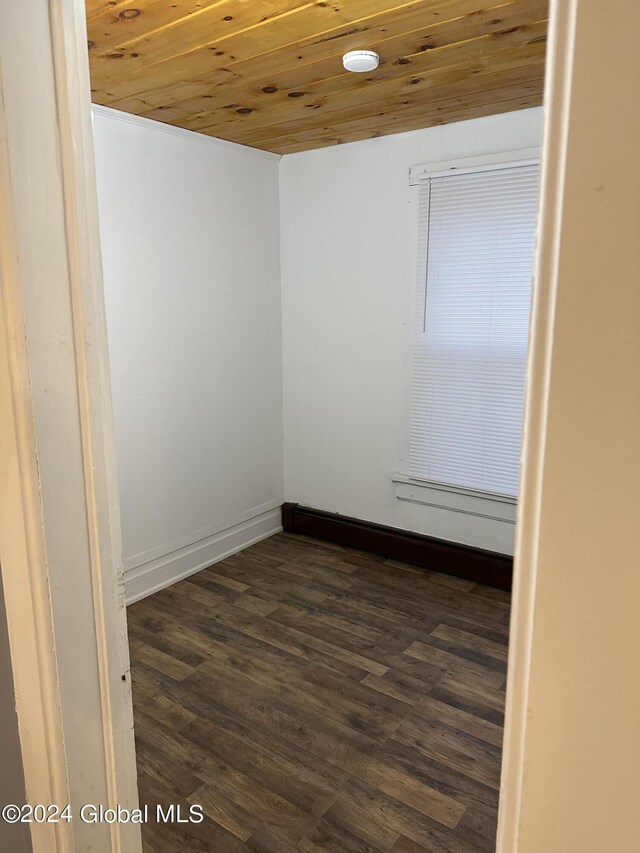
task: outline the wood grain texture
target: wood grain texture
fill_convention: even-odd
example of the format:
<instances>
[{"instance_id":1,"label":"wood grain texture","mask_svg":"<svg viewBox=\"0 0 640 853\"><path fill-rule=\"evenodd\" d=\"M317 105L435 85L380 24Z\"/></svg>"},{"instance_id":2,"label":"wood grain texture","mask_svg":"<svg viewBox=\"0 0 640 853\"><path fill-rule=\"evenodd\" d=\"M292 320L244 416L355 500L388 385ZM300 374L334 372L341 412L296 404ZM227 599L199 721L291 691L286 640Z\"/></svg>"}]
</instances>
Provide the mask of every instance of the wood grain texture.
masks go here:
<instances>
[{"instance_id":1,"label":"wood grain texture","mask_svg":"<svg viewBox=\"0 0 640 853\"><path fill-rule=\"evenodd\" d=\"M86 0L93 99L97 103L206 134L279 153L298 151L538 105L542 99L548 0L382 0L126 0ZM361 48L377 50L382 60L378 69L369 75L344 72L341 57L346 51Z\"/></svg>"},{"instance_id":2,"label":"wood grain texture","mask_svg":"<svg viewBox=\"0 0 640 853\"><path fill-rule=\"evenodd\" d=\"M145 850L154 853L198 851L258 851L264 853L373 853L377 851L453 853L490 853L495 847L506 666L508 593L306 537L283 533L264 541L130 607L129 615L139 782L143 803L202 804L206 818L201 825L146 825L143 829Z\"/></svg>"}]
</instances>

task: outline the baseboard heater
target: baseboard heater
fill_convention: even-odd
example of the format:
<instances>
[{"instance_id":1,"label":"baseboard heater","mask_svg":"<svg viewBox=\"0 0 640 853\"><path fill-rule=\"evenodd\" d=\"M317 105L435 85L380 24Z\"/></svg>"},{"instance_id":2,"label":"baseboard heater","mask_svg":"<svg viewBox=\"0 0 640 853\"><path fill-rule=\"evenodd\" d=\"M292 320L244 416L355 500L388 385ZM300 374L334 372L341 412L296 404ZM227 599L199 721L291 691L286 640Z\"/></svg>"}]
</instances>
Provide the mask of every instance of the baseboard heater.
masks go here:
<instances>
[{"instance_id":1,"label":"baseboard heater","mask_svg":"<svg viewBox=\"0 0 640 853\"><path fill-rule=\"evenodd\" d=\"M389 558L507 590L511 589L512 581L513 559L508 556L354 518L306 507L296 503L284 503L282 509L282 523L285 531L304 535L369 552Z\"/></svg>"}]
</instances>

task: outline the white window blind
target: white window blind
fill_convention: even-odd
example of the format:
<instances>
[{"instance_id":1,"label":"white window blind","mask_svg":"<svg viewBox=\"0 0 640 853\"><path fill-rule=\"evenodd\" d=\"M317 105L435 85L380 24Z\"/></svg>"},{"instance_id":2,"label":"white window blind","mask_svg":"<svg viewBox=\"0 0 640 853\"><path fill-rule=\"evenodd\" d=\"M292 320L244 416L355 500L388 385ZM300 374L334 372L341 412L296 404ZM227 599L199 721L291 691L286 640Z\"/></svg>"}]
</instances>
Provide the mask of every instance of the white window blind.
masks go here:
<instances>
[{"instance_id":1,"label":"white window blind","mask_svg":"<svg viewBox=\"0 0 640 853\"><path fill-rule=\"evenodd\" d=\"M533 164L494 167L422 178L419 190L419 253L410 429L410 476L419 479L514 497L517 492L537 207L538 167Z\"/></svg>"}]
</instances>

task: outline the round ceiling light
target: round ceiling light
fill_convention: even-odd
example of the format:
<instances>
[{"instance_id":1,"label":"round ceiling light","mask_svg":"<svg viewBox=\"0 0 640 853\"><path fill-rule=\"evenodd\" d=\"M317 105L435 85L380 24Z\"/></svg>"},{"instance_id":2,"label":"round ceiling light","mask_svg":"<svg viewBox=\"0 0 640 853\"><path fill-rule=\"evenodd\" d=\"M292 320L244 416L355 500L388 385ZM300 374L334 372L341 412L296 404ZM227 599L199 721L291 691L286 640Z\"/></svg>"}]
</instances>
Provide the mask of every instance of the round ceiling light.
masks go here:
<instances>
[{"instance_id":1,"label":"round ceiling light","mask_svg":"<svg viewBox=\"0 0 640 853\"><path fill-rule=\"evenodd\" d=\"M346 53L343 57L343 65L346 70L354 72L369 72L374 70L378 67L379 61L379 56L376 52L367 50L357 50Z\"/></svg>"}]
</instances>

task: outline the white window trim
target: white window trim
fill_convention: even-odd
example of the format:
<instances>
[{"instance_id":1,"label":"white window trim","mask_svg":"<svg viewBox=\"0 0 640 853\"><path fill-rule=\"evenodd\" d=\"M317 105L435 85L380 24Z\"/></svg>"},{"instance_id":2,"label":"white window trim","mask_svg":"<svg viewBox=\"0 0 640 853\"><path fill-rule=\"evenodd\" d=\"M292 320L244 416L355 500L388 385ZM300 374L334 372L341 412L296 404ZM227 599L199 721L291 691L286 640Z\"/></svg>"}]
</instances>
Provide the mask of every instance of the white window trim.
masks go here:
<instances>
[{"instance_id":1,"label":"white window trim","mask_svg":"<svg viewBox=\"0 0 640 853\"><path fill-rule=\"evenodd\" d=\"M514 524L516 515L516 499L512 497L477 491L413 478L403 473L397 472L390 477L394 484L396 497L400 500L429 506Z\"/></svg>"},{"instance_id":2,"label":"white window trim","mask_svg":"<svg viewBox=\"0 0 640 853\"><path fill-rule=\"evenodd\" d=\"M448 161L443 161L427 164L414 165L409 168L409 187L418 187L421 181L427 178L442 176L453 171L462 174L466 172L475 172L489 170L502 166L520 166L540 163L540 147L520 149L468 158L460 158Z\"/></svg>"},{"instance_id":3,"label":"white window trim","mask_svg":"<svg viewBox=\"0 0 640 853\"><path fill-rule=\"evenodd\" d=\"M411 398L411 366L413 362L413 341L412 337L414 300L416 281L416 262L418 244L419 186L424 179L455 171L459 173L487 170L506 165L512 166L527 165L540 162L540 147L530 147L466 158L462 158L410 166L408 174L408 250L406 274L411 295L410 308L411 313L407 323L407 332L411 337L410 358L405 370L405 378L403 390L403 417L405 426L400 457L402 467L409 465L409 417ZM515 524L517 499L504 495L481 492L454 486L415 479L397 471L391 475L397 499Z\"/></svg>"}]
</instances>

